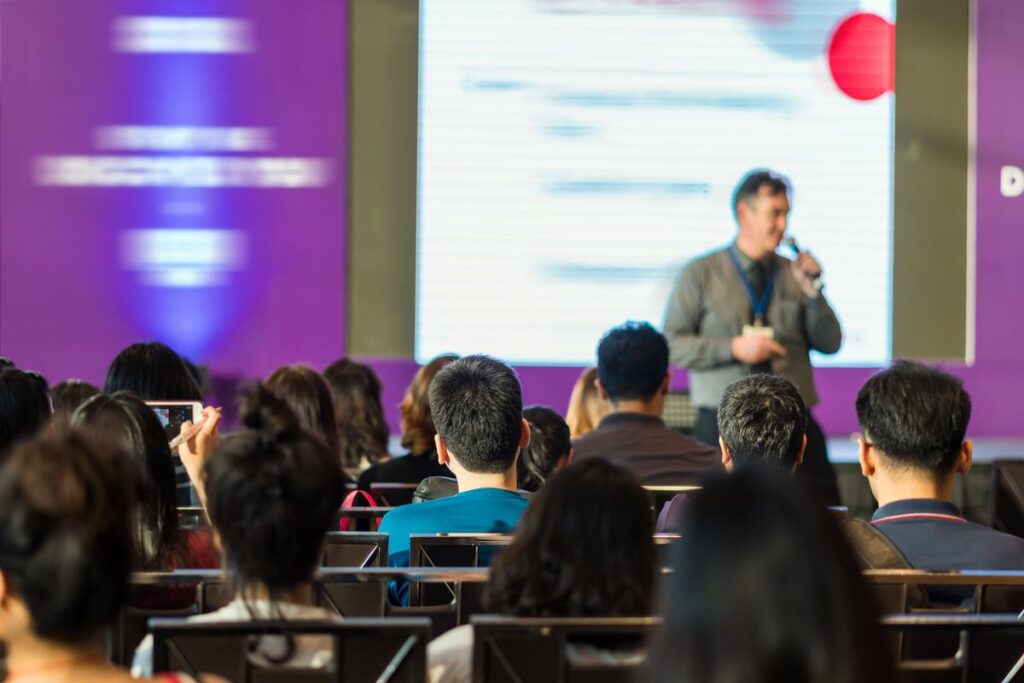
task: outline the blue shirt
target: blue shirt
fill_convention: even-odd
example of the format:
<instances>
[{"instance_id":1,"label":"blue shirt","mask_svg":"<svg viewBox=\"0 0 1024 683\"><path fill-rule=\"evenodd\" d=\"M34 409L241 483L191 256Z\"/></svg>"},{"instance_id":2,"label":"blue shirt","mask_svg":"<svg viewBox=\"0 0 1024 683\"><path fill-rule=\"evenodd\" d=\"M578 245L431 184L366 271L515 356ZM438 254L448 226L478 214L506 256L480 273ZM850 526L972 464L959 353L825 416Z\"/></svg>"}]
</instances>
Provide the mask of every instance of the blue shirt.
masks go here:
<instances>
[{"instance_id":1,"label":"blue shirt","mask_svg":"<svg viewBox=\"0 0 1024 683\"><path fill-rule=\"evenodd\" d=\"M480 488L460 493L454 496L400 507L385 515L379 528L380 532L389 534L389 567L405 567L409 565L410 545L409 534L466 533L510 533L517 524L527 505L528 500L516 492L495 488ZM391 599L394 604L407 604L407 583L391 585Z\"/></svg>"}]
</instances>

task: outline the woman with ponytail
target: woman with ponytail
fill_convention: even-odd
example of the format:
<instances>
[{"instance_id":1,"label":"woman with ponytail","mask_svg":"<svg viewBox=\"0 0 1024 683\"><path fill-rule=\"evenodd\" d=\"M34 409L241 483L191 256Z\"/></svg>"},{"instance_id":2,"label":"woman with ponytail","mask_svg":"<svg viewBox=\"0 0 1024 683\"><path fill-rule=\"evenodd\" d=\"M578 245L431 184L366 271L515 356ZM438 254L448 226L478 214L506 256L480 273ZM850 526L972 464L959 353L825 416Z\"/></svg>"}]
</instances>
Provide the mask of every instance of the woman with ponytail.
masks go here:
<instances>
[{"instance_id":1,"label":"woman with ponytail","mask_svg":"<svg viewBox=\"0 0 1024 683\"><path fill-rule=\"evenodd\" d=\"M237 590L234 601L214 613L192 617L190 621L213 622L277 619L308 620L336 618L333 613L312 605L311 579L319 563L323 538L332 522L344 496L344 478L335 455L320 438L304 430L286 403L264 386L258 385L243 404L243 429L217 444L217 412L207 408L206 422L195 437L180 449L182 460L193 479L219 540L225 563ZM331 639L314 636L294 639L262 638L257 654L269 663L306 668L328 665L332 648ZM152 664L151 640L147 637L136 652L132 671L137 675L148 675Z\"/></svg>"}]
</instances>

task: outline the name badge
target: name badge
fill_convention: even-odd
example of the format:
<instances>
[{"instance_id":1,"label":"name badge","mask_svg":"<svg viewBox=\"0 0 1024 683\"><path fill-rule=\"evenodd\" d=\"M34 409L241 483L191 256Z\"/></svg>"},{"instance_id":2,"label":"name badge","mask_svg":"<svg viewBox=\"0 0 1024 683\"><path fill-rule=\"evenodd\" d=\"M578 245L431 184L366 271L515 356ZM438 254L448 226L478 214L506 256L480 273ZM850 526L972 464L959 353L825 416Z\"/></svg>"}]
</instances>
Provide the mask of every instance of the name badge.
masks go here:
<instances>
[{"instance_id":1,"label":"name badge","mask_svg":"<svg viewBox=\"0 0 1024 683\"><path fill-rule=\"evenodd\" d=\"M774 340L774 330L771 326L753 325L744 325L742 331L743 336L756 335L764 336L770 339Z\"/></svg>"}]
</instances>

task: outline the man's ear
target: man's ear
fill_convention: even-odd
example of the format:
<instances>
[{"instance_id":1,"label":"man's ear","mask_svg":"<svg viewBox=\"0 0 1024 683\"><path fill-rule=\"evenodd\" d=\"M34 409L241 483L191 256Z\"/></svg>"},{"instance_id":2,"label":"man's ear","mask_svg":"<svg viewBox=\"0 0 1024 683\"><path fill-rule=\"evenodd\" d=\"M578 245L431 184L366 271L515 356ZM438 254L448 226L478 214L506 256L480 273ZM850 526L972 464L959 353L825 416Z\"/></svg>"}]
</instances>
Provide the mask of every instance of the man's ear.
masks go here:
<instances>
[{"instance_id":1,"label":"man's ear","mask_svg":"<svg viewBox=\"0 0 1024 683\"><path fill-rule=\"evenodd\" d=\"M519 442L519 448L521 449L525 448L529 445L531 436L530 423L525 418L521 420L521 434Z\"/></svg>"},{"instance_id":2,"label":"man's ear","mask_svg":"<svg viewBox=\"0 0 1024 683\"><path fill-rule=\"evenodd\" d=\"M802 438L801 446L799 447L793 466L791 470L791 475L803 462L805 453L807 445L807 437L805 433Z\"/></svg>"},{"instance_id":3,"label":"man's ear","mask_svg":"<svg viewBox=\"0 0 1024 683\"><path fill-rule=\"evenodd\" d=\"M719 436L719 445L721 453L721 460L726 472L730 473L733 471L734 465L727 445L721 436Z\"/></svg>"},{"instance_id":4,"label":"man's ear","mask_svg":"<svg viewBox=\"0 0 1024 683\"><path fill-rule=\"evenodd\" d=\"M434 438L438 461L440 465L446 465L450 462L451 458L444 441L439 433L434 435Z\"/></svg>"},{"instance_id":5,"label":"man's ear","mask_svg":"<svg viewBox=\"0 0 1024 683\"><path fill-rule=\"evenodd\" d=\"M603 401L610 402L609 396L607 392L601 383L599 378L594 378L594 385L597 389L600 397Z\"/></svg>"},{"instance_id":6,"label":"man's ear","mask_svg":"<svg viewBox=\"0 0 1024 683\"><path fill-rule=\"evenodd\" d=\"M868 477L873 476L877 468L876 455L874 451L874 447L870 444L866 437L862 435L858 440L858 458L863 476Z\"/></svg>"},{"instance_id":7,"label":"man's ear","mask_svg":"<svg viewBox=\"0 0 1024 683\"><path fill-rule=\"evenodd\" d=\"M973 445L972 441L968 439L963 442L956 464L955 471L962 476L966 476L971 468L973 459Z\"/></svg>"},{"instance_id":8,"label":"man's ear","mask_svg":"<svg viewBox=\"0 0 1024 683\"><path fill-rule=\"evenodd\" d=\"M671 372L667 370L665 376L659 391L661 396L664 396L668 394L670 385L671 377Z\"/></svg>"}]
</instances>

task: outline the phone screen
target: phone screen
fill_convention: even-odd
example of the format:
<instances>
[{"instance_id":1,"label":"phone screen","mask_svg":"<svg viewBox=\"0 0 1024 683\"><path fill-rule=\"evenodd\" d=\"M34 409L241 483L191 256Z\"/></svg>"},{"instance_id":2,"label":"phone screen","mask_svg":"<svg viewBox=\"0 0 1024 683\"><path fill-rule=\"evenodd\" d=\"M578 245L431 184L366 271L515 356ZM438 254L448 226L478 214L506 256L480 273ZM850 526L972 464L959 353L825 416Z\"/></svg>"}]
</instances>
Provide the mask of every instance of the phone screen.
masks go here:
<instances>
[{"instance_id":1,"label":"phone screen","mask_svg":"<svg viewBox=\"0 0 1024 683\"><path fill-rule=\"evenodd\" d=\"M193 418L193 404L149 404L164 428L168 441L179 434L182 423Z\"/></svg>"}]
</instances>

